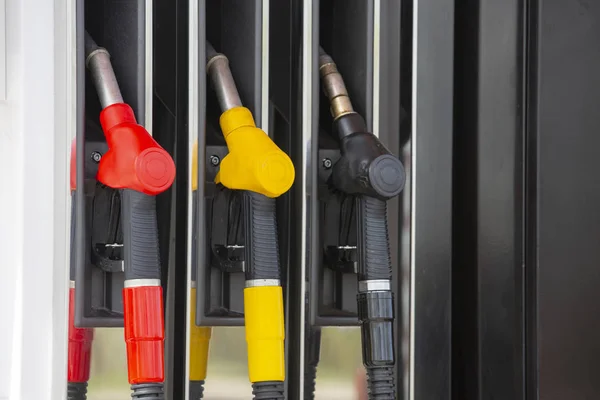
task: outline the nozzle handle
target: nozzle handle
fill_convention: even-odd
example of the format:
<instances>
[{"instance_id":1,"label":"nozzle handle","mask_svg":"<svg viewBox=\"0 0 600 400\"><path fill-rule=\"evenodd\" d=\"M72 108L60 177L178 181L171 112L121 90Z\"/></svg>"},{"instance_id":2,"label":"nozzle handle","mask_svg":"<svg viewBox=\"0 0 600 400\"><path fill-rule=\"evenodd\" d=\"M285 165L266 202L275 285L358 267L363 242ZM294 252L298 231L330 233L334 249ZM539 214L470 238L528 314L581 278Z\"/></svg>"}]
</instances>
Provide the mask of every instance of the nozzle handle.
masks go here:
<instances>
[{"instance_id":1,"label":"nozzle handle","mask_svg":"<svg viewBox=\"0 0 600 400\"><path fill-rule=\"evenodd\" d=\"M357 248L358 254L358 281L387 280L391 280L392 276L391 258L390 253L387 220L387 205L385 201L367 196L360 196L356 198L357 213L356 218L357 224L358 244Z\"/></svg>"},{"instance_id":2,"label":"nozzle handle","mask_svg":"<svg viewBox=\"0 0 600 400\"><path fill-rule=\"evenodd\" d=\"M161 273L160 260L158 246L158 231L155 201L155 197L132 190L123 190L121 194L122 198L122 219L124 246L124 266L125 280L140 279L161 279Z\"/></svg>"},{"instance_id":3,"label":"nozzle handle","mask_svg":"<svg viewBox=\"0 0 600 400\"><path fill-rule=\"evenodd\" d=\"M276 202L274 198L270 198L258 193L249 191L245 191L243 195L243 204L245 239L245 267L246 281L265 280L280 280L280 275L277 226L276 219Z\"/></svg>"}]
</instances>

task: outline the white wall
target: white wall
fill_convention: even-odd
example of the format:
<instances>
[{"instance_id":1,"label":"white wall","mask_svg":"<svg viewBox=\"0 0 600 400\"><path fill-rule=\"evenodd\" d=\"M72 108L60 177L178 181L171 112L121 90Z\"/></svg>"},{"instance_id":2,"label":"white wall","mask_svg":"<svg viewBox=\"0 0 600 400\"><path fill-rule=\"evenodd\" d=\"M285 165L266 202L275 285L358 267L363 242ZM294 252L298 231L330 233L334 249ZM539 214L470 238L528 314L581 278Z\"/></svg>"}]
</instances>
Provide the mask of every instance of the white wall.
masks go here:
<instances>
[{"instance_id":1,"label":"white wall","mask_svg":"<svg viewBox=\"0 0 600 400\"><path fill-rule=\"evenodd\" d=\"M68 149L73 127L72 118L72 90L71 35L70 23L73 17L73 0L0 0L0 7L4 7L5 17L0 24L6 35L5 63L6 78L6 100L0 99L0 242L0 305L0 399L21 400L64 399L66 383L67 274L68 266Z\"/></svg>"}]
</instances>

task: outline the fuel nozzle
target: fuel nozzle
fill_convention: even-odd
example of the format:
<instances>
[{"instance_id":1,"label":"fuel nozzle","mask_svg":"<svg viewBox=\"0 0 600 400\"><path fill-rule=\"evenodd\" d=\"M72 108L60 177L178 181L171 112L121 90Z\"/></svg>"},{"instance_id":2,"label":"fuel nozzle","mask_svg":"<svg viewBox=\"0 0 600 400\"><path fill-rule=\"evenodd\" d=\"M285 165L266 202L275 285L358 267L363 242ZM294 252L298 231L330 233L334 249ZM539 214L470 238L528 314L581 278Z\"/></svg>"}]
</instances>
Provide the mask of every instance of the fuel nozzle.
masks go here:
<instances>
[{"instance_id":1,"label":"fuel nozzle","mask_svg":"<svg viewBox=\"0 0 600 400\"><path fill-rule=\"evenodd\" d=\"M284 388L285 372L283 294L281 285L275 199L290 189L294 179L294 167L289 157L271 140L267 134L256 126L251 112L243 106L234 82L227 57L218 53L207 41L207 72L210 77L222 110L220 125L230 153L222 160L216 181L229 189L243 191L245 285L244 292L244 313L248 358L249 379L252 384L254 400L275 400L284 398Z\"/></svg>"},{"instance_id":2,"label":"fuel nozzle","mask_svg":"<svg viewBox=\"0 0 600 400\"><path fill-rule=\"evenodd\" d=\"M207 72L210 78L222 111L220 118L220 125L230 153L222 160L216 181L231 189L252 191L270 198L276 198L288 191L294 181L294 167L290 159L269 137L265 132L256 126L253 116L249 109L243 106L230 69L228 58L224 55L216 52L212 46L207 41Z\"/></svg>"},{"instance_id":3,"label":"fuel nozzle","mask_svg":"<svg viewBox=\"0 0 600 400\"><path fill-rule=\"evenodd\" d=\"M354 111L346 88L343 79L331 57L320 48L319 67L323 89L330 102L335 131L340 144L341 158L335 165L332 171L332 182L335 187L348 194L361 194L385 200L395 197L403 190L405 182L405 172L402 164L398 158L392 155L376 136L368 131L363 117Z\"/></svg>"},{"instance_id":4,"label":"fuel nozzle","mask_svg":"<svg viewBox=\"0 0 600 400\"><path fill-rule=\"evenodd\" d=\"M109 148L100 161L97 178L102 183L114 189L121 189L121 218L123 233L124 277L123 300L125 337L128 369L128 379L131 385L133 399L163 400L164 364L164 321L160 258L158 247L158 232L155 196L171 187L175 177L175 164L170 156L136 120L132 108L124 102L110 60L110 56L107 50L98 46L86 31L85 41L86 64L91 74L102 107L100 121Z\"/></svg>"},{"instance_id":5,"label":"fuel nozzle","mask_svg":"<svg viewBox=\"0 0 600 400\"><path fill-rule=\"evenodd\" d=\"M379 140L373 133L368 132L364 119L354 111L343 80L332 58L320 47L319 66L323 89L330 102L336 136L339 141L341 157L332 168L331 183L338 191L355 196L357 228L358 278L358 293L357 298L358 314L361 330L363 363L367 370L369 393L369 399L392 400L396 398L394 375L395 354L393 328L394 315L391 285L392 272L387 223L387 200L398 195L405 186L405 173L402 163Z\"/></svg>"}]
</instances>

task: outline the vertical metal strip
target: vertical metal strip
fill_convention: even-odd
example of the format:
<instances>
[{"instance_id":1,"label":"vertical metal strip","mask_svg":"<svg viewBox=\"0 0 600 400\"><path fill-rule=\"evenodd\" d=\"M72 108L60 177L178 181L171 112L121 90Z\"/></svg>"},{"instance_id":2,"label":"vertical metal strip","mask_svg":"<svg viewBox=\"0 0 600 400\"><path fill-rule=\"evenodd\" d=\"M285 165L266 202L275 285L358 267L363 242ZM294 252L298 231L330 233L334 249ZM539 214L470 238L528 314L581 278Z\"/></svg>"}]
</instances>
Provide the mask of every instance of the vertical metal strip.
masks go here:
<instances>
[{"instance_id":1,"label":"vertical metal strip","mask_svg":"<svg viewBox=\"0 0 600 400\"><path fill-rule=\"evenodd\" d=\"M314 120L313 113L314 109L313 104L313 85L314 77L313 58L315 51L313 44L313 0L304 0L303 4L302 61L302 165L303 172L301 186L302 193L301 216L301 269L300 292L302 296L306 295L306 278L307 265L310 261L309 256L311 226L309 222L311 208L309 204L310 198L312 172L311 167L312 140ZM304 376L303 372L305 368L305 330L301 328L298 359L300 373L298 387L298 399L304 399ZM306 317L306 301L300 301L300 313L295 317L304 323Z\"/></svg>"},{"instance_id":2,"label":"vertical metal strip","mask_svg":"<svg viewBox=\"0 0 600 400\"><path fill-rule=\"evenodd\" d=\"M55 64L54 68L55 84L55 132L61 132L55 135L55 181L57 190L54 196L55 208L61 211L58 215L66 215L65 224L58 223L54 225L55 241L54 265L63 268L63 274L55 274L54 279L61 284L69 278L71 229L71 196L69 195L71 144L76 134L76 59L77 55L76 46L76 9L74 0L55 1L54 12L54 31L55 37L54 44ZM68 317L68 299L67 292L62 290L55 283L54 288L58 290L54 295L53 306L60 306L64 317L55 318L53 322L59 326L59 333L53 338L53 345L55 352L53 356L53 367L51 372L52 396L65 396L66 388L66 381L64 365L67 361L65 336L69 333L66 324ZM65 182L64 186L59 183Z\"/></svg>"},{"instance_id":3,"label":"vertical metal strip","mask_svg":"<svg viewBox=\"0 0 600 400\"><path fill-rule=\"evenodd\" d=\"M412 196L411 217L412 221L411 300L411 386L410 399L451 399L451 338L452 241L453 136L454 70L454 0L415 0L413 4L413 29L412 146Z\"/></svg>"},{"instance_id":4,"label":"vertical metal strip","mask_svg":"<svg viewBox=\"0 0 600 400\"><path fill-rule=\"evenodd\" d=\"M187 266L186 275L186 306L186 343L185 350L187 355L190 355L191 315L191 294L192 268L198 268L192 259L192 247L199 245L193 239L194 227L193 209L201 206L193 202L192 179L194 143L199 140L198 135L200 125L199 121L200 105L200 92L199 88L201 79L205 79L204 74L200 77L200 60L205 60L199 56L204 52L205 44L203 38L204 34L200 35L200 20L204 18L204 2L189 1L188 50L189 54L188 71L188 162L187 203L187 216L188 214L186 241L186 262ZM189 382L188 378L190 373L190 356L185 356L185 399L189 400ZM198 174L198 178L203 175Z\"/></svg>"},{"instance_id":5,"label":"vertical metal strip","mask_svg":"<svg viewBox=\"0 0 600 400\"><path fill-rule=\"evenodd\" d=\"M144 65L145 77L145 83L144 102L145 106L144 110L145 117L144 126L151 136L153 133L153 76L153 0L146 0L144 13L145 15L145 61Z\"/></svg>"},{"instance_id":6,"label":"vertical metal strip","mask_svg":"<svg viewBox=\"0 0 600 400\"><path fill-rule=\"evenodd\" d=\"M261 123L259 127L272 136L271 128L269 124L270 119L269 114L270 107L269 106L269 26L270 0L262 0L262 25L261 46L262 50L261 57L261 76L262 80L261 87Z\"/></svg>"},{"instance_id":7,"label":"vertical metal strip","mask_svg":"<svg viewBox=\"0 0 600 400\"><path fill-rule=\"evenodd\" d=\"M374 0L373 23L373 49L372 60L373 70L372 93L373 97L372 106L372 133L377 137L379 137L380 105L380 53L381 43L380 39L381 29L381 0Z\"/></svg>"},{"instance_id":8,"label":"vertical metal strip","mask_svg":"<svg viewBox=\"0 0 600 400\"><path fill-rule=\"evenodd\" d=\"M411 102L412 106L411 113L411 157L410 182L411 198L410 203L411 207L410 212L410 281L409 338L409 348L408 352L409 360L408 386L409 396L409 400L415 400L415 332L416 286L415 281L416 259L416 248L415 244L416 230L416 189L417 183L416 179L417 167L417 136L418 122L417 115L418 93L418 48L419 8L420 0L413 0L412 59L412 63Z\"/></svg>"},{"instance_id":9,"label":"vertical metal strip","mask_svg":"<svg viewBox=\"0 0 600 400\"><path fill-rule=\"evenodd\" d=\"M76 188L85 188L85 69L84 39L85 33L85 0L75 0L75 69L75 102L76 168ZM76 286L80 289L75 291L75 324L82 327L86 318L85 311L85 290L80 290L86 286L85 272L86 252L85 247L87 234L86 211L86 197L83 190L76 190L74 198L76 202L75 211L76 215L75 228L76 235L72 243L76 248L74 252L76 267Z\"/></svg>"}]
</instances>

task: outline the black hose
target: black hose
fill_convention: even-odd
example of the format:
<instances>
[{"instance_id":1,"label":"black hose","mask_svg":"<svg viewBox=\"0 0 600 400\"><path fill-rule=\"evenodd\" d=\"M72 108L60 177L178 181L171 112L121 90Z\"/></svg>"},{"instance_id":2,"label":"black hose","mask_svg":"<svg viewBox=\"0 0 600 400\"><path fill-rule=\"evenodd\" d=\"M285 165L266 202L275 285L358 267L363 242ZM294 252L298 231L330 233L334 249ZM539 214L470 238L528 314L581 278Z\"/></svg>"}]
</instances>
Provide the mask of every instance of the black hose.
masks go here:
<instances>
[{"instance_id":1,"label":"black hose","mask_svg":"<svg viewBox=\"0 0 600 400\"><path fill-rule=\"evenodd\" d=\"M206 60L207 62L215 56L219 54L214 48L207 40L206 43Z\"/></svg>"},{"instance_id":2,"label":"black hose","mask_svg":"<svg viewBox=\"0 0 600 400\"><path fill-rule=\"evenodd\" d=\"M131 385L132 394L131 395L132 400L165 400L164 392L163 387L163 383L149 383L145 384L137 384Z\"/></svg>"},{"instance_id":3,"label":"black hose","mask_svg":"<svg viewBox=\"0 0 600 400\"><path fill-rule=\"evenodd\" d=\"M394 368L390 366L376 367L378 366L367 367L367 375L369 395L369 400L396 400L395 395L396 391L394 381Z\"/></svg>"},{"instance_id":4,"label":"black hose","mask_svg":"<svg viewBox=\"0 0 600 400\"><path fill-rule=\"evenodd\" d=\"M190 381L189 384L189 400L199 400L203 399L204 386L205 380L200 380L202 381Z\"/></svg>"},{"instance_id":5,"label":"black hose","mask_svg":"<svg viewBox=\"0 0 600 400\"><path fill-rule=\"evenodd\" d=\"M87 31L85 31L85 57L87 58L91 53L100 48L93 39Z\"/></svg>"},{"instance_id":6,"label":"black hose","mask_svg":"<svg viewBox=\"0 0 600 400\"><path fill-rule=\"evenodd\" d=\"M87 400L87 382L68 382L67 393L67 400Z\"/></svg>"},{"instance_id":7,"label":"black hose","mask_svg":"<svg viewBox=\"0 0 600 400\"><path fill-rule=\"evenodd\" d=\"M357 295L359 320L361 327L363 362L367 371L369 395L369 400L395 400L394 366L395 362L393 324L394 319L393 294L392 290L368 290ZM357 230L359 234L359 266L358 271L359 281L367 281L380 280L390 282L392 275L387 224L387 206L385 201L362 195L358 200L357 209Z\"/></svg>"},{"instance_id":8,"label":"black hose","mask_svg":"<svg viewBox=\"0 0 600 400\"><path fill-rule=\"evenodd\" d=\"M252 384L253 400L285 400L284 391L284 383L277 381L264 381L262 382L256 382Z\"/></svg>"}]
</instances>

